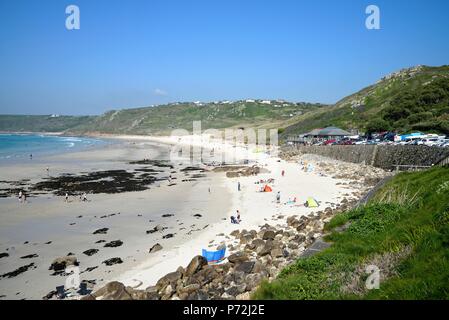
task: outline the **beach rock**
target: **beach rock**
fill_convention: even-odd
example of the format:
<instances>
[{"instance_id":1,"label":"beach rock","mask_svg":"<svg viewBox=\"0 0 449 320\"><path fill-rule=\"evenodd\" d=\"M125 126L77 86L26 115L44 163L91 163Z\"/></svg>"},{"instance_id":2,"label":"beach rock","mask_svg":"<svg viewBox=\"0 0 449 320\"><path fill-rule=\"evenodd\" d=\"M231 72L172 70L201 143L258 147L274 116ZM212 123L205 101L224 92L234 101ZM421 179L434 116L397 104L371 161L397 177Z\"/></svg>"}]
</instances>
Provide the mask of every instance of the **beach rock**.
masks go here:
<instances>
[{"instance_id":1,"label":"beach rock","mask_svg":"<svg viewBox=\"0 0 449 320\"><path fill-rule=\"evenodd\" d=\"M260 284L264 277L264 275L268 274L265 272L263 276L262 274L256 273L248 274L245 279L246 287L246 289L250 291L256 288Z\"/></svg>"},{"instance_id":2,"label":"beach rock","mask_svg":"<svg viewBox=\"0 0 449 320\"><path fill-rule=\"evenodd\" d=\"M166 274L164 277L160 278L156 284L156 286L159 292L163 290L167 286L170 284L176 284L176 283L180 278L181 280L182 274L179 272L177 271Z\"/></svg>"},{"instance_id":3,"label":"beach rock","mask_svg":"<svg viewBox=\"0 0 449 320\"><path fill-rule=\"evenodd\" d=\"M272 230L267 230L263 232L262 237L263 240L274 240L276 235L276 233Z\"/></svg>"},{"instance_id":4,"label":"beach rock","mask_svg":"<svg viewBox=\"0 0 449 320\"><path fill-rule=\"evenodd\" d=\"M157 243L151 247L149 251L149 253L153 253L161 250L164 248L158 243Z\"/></svg>"},{"instance_id":5,"label":"beach rock","mask_svg":"<svg viewBox=\"0 0 449 320\"><path fill-rule=\"evenodd\" d=\"M200 285L198 284L191 284L184 287L178 289L178 293L180 294L187 293L185 294L189 295L194 292L200 289Z\"/></svg>"},{"instance_id":6,"label":"beach rock","mask_svg":"<svg viewBox=\"0 0 449 320\"><path fill-rule=\"evenodd\" d=\"M0 253L0 258L8 257L10 255L7 253Z\"/></svg>"},{"instance_id":7,"label":"beach rock","mask_svg":"<svg viewBox=\"0 0 449 320\"><path fill-rule=\"evenodd\" d=\"M44 300L49 300L53 298L53 297L57 295L57 291L55 290L50 291L47 295L46 295L43 297L41 298Z\"/></svg>"},{"instance_id":8,"label":"beach rock","mask_svg":"<svg viewBox=\"0 0 449 320\"><path fill-rule=\"evenodd\" d=\"M166 218L167 217L171 217L175 215L173 214L163 214L162 217Z\"/></svg>"},{"instance_id":9,"label":"beach rock","mask_svg":"<svg viewBox=\"0 0 449 320\"><path fill-rule=\"evenodd\" d=\"M259 246L256 248L256 252L258 256L264 256L270 254L272 249L272 243L268 241L263 245L265 246Z\"/></svg>"},{"instance_id":10,"label":"beach rock","mask_svg":"<svg viewBox=\"0 0 449 320\"><path fill-rule=\"evenodd\" d=\"M6 273L2 275L0 275L0 278L12 278L18 276L18 275L27 271L30 269L36 269L36 267L34 263L33 263L20 267L17 269L11 272Z\"/></svg>"},{"instance_id":11,"label":"beach rock","mask_svg":"<svg viewBox=\"0 0 449 320\"><path fill-rule=\"evenodd\" d=\"M246 253L242 252L237 252L229 256L228 257L228 261L231 263L236 263L246 261L248 260L248 257Z\"/></svg>"},{"instance_id":12,"label":"beach rock","mask_svg":"<svg viewBox=\"0 0 449 320\"><path fill-rule=\"evenodd\" d=\"M283 257L283 253L282 249L281 249L278 247L271 249L270 255L271 255L273 259L274 258Z\"/></svg>"},{"instance_id":13,"label":"beach rock","mask_svg":"<svg viewBox=\"0 0 449 320\"><path fill-rule=\"evenodd\" d=\"M67 267L71 265L78 266L79 264L76 257L72 256L66 256L64 257L56 258L52 263L49 268L49 270L51 270L55 271L55 274L64 272L66 268Z\"/></svg>"},{"instance_id":14,"label":"beach rock","mask_svg":"<svg viewBox=\"0 0 449 320\"><path fill-rule=\"evenodd\" d=\"M186 268L185 274L186 276L190 276L194 274L199 271L202 267L208 264L207 259L202 256L199 255L194 257Z\"/></svg>"},{"instance_id":15,"label":"beach rock","mask_svg":"<svg viewBox=\"0 0 449 320\"><path fill-rule=\"evenodd\" d=\"M192 215L197 218L201 218L203 216L200 214L194 214L196 215Z\"/></svg>"},{"instance_id":16,"label":"beach rock","mask_svg":"<svg viewBox=\"0 0 449 320\"><path fill-rule=\"evenodd\" d=\"M105 244L104 247L118 247L122 245L124 243L120 240L116 240Z\"/></svg>"},{"instance_id":17,"label":"beach rock","mask_svg":"<svg viewBox=\"0 0 449 320\"><path fill-rule=\"evenodd\" d=\"M110 228L100 228L102 229L97 229L97 230L92 233L94 234L106 234L109 229Z\"/></svg>"},{"instance_id":18,"label":"beach rock","mask_svg":"<svg viewBox=\"0 0 449 320\"><path fill-rule=\"evenodd\" d=\"M187 300L209 300L209 296L207 292L203 290L198 290L196 291L195 291L189 295L188 294Z\"/></svg>"},{"instance_id":19,"label":"beach rock","mask_svg":"<svg viewBox=\"0 0 449 320\"><path fill-rule=\"evenodd\" d=\"M85 251L82 253L88 256L91 256L97 253L98 252L100 251L97 249L90 249Z\"/></svg>"},{"instance_id":20,"label":"beach rock","mask_svg":"<svg viewBox=\"0 0 449 320\"><path fill-rule=\"evenodd\" d=\"M116 281L115 281L107 283L104 287L103 287L98 290L92 294L91 294L95 299L102 300L132 300L132 296L126 291L124 284Z\"/></svg>"},{"instance_id":21,"label":"beach rock","mask_svg":"<svg viewBox=\"0 0 449 320\"><path fill-rule=\"evenodd\" d=\"M236 300L250 300L250 292L246 292L242 293L236 296Z\"/></svg>"},{"instance_id":22,"label":"beach rock","mask_svg":"<svg viewBox=\"0 0 449 320\"><path fill-rule=\"evenodd\" d=\"M214 267L208 265L206 266L205 266L199 271L193 275L189 277L186 283L187 285L192 284L198 284L202 287L211 282L218 277L219 274L218 274L214 268Z\"/></svg>"},{"instance_id":23,"label":"beach rock","mask_svg":"<svg viewBox=\"0 0 449 320\"><path fill-rule=\"evenodd\" d=\"M239 230L235 230L231 232L230 235L236 238L238 238L240 234L240 231Z\"/></svg>"},{"instance_id":24,"label":"beach rock","mask_svg":"<svg viewBox=\"0 0 449 320\"><path fill-rule=\"evenodd\" d=\"M253 235L250 233L244 233L246 234L241 234L240 239L240 244L244 244L249 243L253 240Z\"/></svg>"},{"instance_id":25,"label":"beach rock","mask_svg":"<svg viewBox=\"0 0 449 320\"><path fill-rule=\"evenodd\" d=\"M36 254L32 254L28 255L20 257L22 259L29 259L38 257L38 255Z\"/></svg>"},{"instance_id":26,"label":"beach rock","mask_svg":"<svg viewBox=\"0 0 449 320\"><path fill-rule=\"evenodd\" d=\"M170 233L165 235L161 238L166 239L173 238L174 236L174 234Z\"/></svg>"},{"instance_id":27,"label":"beach rock","mask_svg":"<svg viewBox=\"0 0 449 320\"><path fill-rule=\"evenodd\" d=\"M95 267L90 267L86 268L86 270L80 273L86 272L90 272L98 268L98 266L93 266Z\"/></svg>"},{"instance_id":28,"label":"beach rock","mask_svg":"<svg viewBox=\"0 0 449 320\"><path fill-rule=\"evenodd\" d=\"M255 263L254 261L244 261L237 264L234 270L238 272L242 271L243 272L249 274L247 273L251 273L254 267Z\"/></svg>"},{"instance_id":29,"label":"beach rock","mask_svg":"<svg viewBox=\"0 0 449 320\"><path fill-rule=\"evenodd\" d=\"M114 257L116 258L111 258L102 262L103 263L108 266L113 266L111 265L119 264L123 263L122 259L118 257Z\"/></svg>"}]
</instances>

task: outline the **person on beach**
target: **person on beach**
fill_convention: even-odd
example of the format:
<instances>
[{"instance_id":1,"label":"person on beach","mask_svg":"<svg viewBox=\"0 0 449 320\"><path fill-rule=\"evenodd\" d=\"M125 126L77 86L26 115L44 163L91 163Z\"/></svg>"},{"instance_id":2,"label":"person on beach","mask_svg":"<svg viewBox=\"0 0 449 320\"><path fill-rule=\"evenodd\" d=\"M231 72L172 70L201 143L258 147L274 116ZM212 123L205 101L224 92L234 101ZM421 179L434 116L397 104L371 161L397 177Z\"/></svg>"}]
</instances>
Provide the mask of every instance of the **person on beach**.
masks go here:
<instances>
[{"instance_id":1,"label":"person on beach","mask_svg":"<svg viewBox=\"0 0 449 320\"><path fill-rule=\"evenodd\" d=\"M23 200L23 203L26 203L26 195L24 191L22 196Z\"/></svg>"},{"instance_id":2,"label":"person on beach","mask_svg":"<svg viewBox=\"0 0 449 320\"><path fill-rule=\"evenodd\" d=\"M68 203L69 196L67 192L65 194L65 202Z\"/></svg>"},{"instance_id":3,"label":"person on beach","mask_svg":"<svg viewBox=\"0 0 449 320\"><path fill-rule=\"evenodd\" d=\"M241 186L239 181L238 184L238 191L241 191Z\"/></svg>"},{"instance_id":4,"label":"person on beach","mask_svg":"<svg viewBox=\"0 0 449 320\"><path fill-rule=\"evenodd\" d=\"M82 201L85 202L87 201L87 194L84 192L82 195Z\"/></svg>"},{"instance_id":5,"label":"person on beach","mask_svg":"<svg viewBox=\"0 0 449 320\"><path fill-rule=\"evenodd\" d=\"M31 153L30 156L30 160L32 160L33 155Z\"/></svg>"},{"instance_id":6,"label":"person on beach","mask_svg":"<svg viewBox=\"0 0 449 320\"><path fill-rule=\"evenodd\" d=\"M237 219L233 216L231 216L231 223L234 224L239 224L238 220L235 220Z\"/></svg>"},{"instance_id":7,"label":"person on beach","mask_svg":"<svg viewBox=\"0 0 449 320\"><path fill-rule=\"evenodd\" d=\"M47 176L49 176L49 168L47 165L46 170Z\"/></svg>"},{"instance_id":8,"label":"person on beach","mask_svg":"<svg viewBox=\"0 0 449 320\"><path fill-rule=\"evenodd\" d=\"M285 175L285 171L283 169L281 173L282 177L286 176Z\"/></svg>"},{"instance_id":9,"label":"person on beach","mask_svg":"<svg viewBox=\"0 0 449 320\"><path fill-rule=\"evenodd\" d=\"M19 191L18 197L20 204L22 201L23 194L22 191Z\"/></svg>"},{"instance_id":10,"label":"person on beach","mask_svg":"<svg viewBox=\"0 0 449 320\"><path fill-rule=\"evenodd\" d=\"M280 203L280 192L279 190L276 196L276 199L277 203Z\"/></svg>"},{"instance_id":11,"label":"person on beach","mask_svg":"<svg viewBox=\"0 0 449 320\"><path fill-rule=\"evenodd\" d=\"M240 224L241 221L240 214L239 210L236 211L237 216L237 220Z\"/></svg>"}]
</instances>

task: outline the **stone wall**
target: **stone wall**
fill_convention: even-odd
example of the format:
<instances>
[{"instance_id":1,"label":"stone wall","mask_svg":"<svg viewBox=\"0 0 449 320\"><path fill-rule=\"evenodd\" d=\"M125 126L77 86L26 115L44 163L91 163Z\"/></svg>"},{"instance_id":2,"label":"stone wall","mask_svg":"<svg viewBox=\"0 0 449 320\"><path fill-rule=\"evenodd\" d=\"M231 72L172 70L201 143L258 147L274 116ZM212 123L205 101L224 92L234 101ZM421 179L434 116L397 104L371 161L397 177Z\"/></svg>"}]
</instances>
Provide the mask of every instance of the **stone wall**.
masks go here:
<instances>
[{"instance_id":1,"label":"stone wall","mask_svg":"<svg viewBox=\"0 0 449 320\"><path fill-rule=\"evenodd\" d=\"M315 154L346 162L357 163L362 163L385 169L393 169L398 165L423 166L431 166L436 164L446 157L449 157L449 148L408 145L382 145L378 146L374 145L335 145L333 146L302 146L286 147L282 148L282 156L287 158L290 156L305 154Z\"/></svg>"}]
</instances>

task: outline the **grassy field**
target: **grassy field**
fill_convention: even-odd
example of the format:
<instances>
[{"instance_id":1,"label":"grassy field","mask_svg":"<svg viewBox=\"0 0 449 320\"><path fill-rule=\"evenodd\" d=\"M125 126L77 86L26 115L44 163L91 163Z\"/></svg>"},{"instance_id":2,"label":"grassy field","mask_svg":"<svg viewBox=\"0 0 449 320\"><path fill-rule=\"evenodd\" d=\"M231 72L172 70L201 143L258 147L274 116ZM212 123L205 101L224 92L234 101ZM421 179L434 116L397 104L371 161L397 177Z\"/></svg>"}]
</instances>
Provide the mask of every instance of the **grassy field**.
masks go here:
<instances>
[{"instance_id":1,"label":"grassy field","mask_svg":"<svg viewBox=\"0 0 449 320\"><path fill-rule=\"evenodd\" d=\"M252 298L257 299L449 299L449 169L440 167L417 173L401 173L380 190L370 202L364 207L337 215L324 227L328 233L325 239L332 243L331 247L312 257L299 259L293 264L283 270L278 278L271 283L264 282ZM367 290L365 283L369 275L366 271L368 265L376 265L380 270L380 289ZM341 232L340 226L347 226L346 230Z\"/></svg>"}]
</instances>

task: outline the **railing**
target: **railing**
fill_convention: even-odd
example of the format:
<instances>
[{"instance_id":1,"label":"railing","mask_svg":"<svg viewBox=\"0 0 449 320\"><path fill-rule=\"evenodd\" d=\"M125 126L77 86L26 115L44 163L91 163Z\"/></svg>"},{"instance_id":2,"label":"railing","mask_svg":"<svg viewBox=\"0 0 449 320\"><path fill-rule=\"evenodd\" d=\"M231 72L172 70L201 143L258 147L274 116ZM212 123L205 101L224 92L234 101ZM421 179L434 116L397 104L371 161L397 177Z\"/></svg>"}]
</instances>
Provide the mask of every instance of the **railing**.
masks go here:
<instances>
[{"instance_id":1,"label":"railing","mask_svg":"<svg viewBox=\"0 0 449 320\"><path fill-rule=\"evenodd\" d=\"M395 170L396 171L403 171L405 170L410 171L414 171L427 169L432 167L433 166L429 166L411 165L393 165L393 167Z\"/></svg>"},{"instance_id":2,"label":"railing","mask_svg":"<svg viewBox=\"0 0 449 320\"><path fill-rule=\"evenodd\" d=\"M437 163L437 165L442 166L449 165L449 156L447 156L447 157L441 160Z\"/></svg>"}]
</instances>

